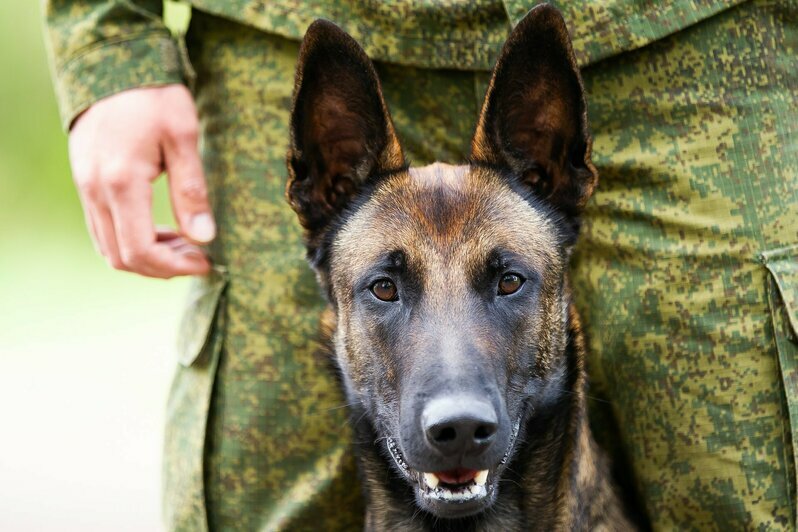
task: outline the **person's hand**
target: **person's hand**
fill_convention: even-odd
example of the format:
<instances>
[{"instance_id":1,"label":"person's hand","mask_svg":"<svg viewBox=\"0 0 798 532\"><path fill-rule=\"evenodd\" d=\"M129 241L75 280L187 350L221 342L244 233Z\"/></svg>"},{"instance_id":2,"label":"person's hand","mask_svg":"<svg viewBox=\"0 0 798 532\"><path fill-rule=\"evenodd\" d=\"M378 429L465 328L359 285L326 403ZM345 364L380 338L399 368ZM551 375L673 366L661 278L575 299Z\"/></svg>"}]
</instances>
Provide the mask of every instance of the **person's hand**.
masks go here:
<instances>
[{"instance_id":1,"label":"person's hand","mask_svg":"<svg viewBox=\"0 0 798 532\"><path fill-rule=\"evenodd\" d=\"M182 84L168 86L127 90L100 100L78 117L69 133L69 151L73 177L78 189L88 226L96 246L112 267L152 277L167 278L179 275L206 274L211 266L198 244L212 241L216 231L207 196L206 185L197 146L198 136L197 112L189 91ZM151 213L152 183L163 171L167 172L172 205L179 231L155 229Z\"/></svg>"}]
</instances>

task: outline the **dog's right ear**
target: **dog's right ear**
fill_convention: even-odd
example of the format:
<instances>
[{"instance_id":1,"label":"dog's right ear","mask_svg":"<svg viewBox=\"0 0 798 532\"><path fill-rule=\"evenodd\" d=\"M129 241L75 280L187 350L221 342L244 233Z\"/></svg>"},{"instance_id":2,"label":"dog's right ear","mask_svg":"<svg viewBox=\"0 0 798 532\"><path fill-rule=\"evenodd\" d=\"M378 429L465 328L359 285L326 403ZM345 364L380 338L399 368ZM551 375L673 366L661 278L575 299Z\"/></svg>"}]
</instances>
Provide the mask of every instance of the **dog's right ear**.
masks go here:
<instances>
[{"instance_id":1,"label":"dog's right ear","mask_svg":"<svg viewBox=\"0 0 798 532\"><path fill-rule=\"evenodd\" d=\"M403 168L405 164L403 154L382 95L379 81L372 63L358 43L334 24L324 20L317 20L308 29L301 46L296 74L291 121L291 144L288 156L288 180L286 194L304 229L309 255L312 260L325 230L351 202L368 182L388 172Z\"/></svg>"},{"instance_id":2,"label":"dog's right ear","mask_svg":"<svg viewBox=\"0 0 798 532\"><path fill-rule=\"evenodd\" d=\"M546 3L535 7L520 21L507 40L497 61L472 143L472 160L505 169L517 177L524 186L538 197L555 207L578 225L578 218L599 179L591 159L591 139L588 129L584 91L565 22L557 9Z\"/></svg>"}]
</instances>

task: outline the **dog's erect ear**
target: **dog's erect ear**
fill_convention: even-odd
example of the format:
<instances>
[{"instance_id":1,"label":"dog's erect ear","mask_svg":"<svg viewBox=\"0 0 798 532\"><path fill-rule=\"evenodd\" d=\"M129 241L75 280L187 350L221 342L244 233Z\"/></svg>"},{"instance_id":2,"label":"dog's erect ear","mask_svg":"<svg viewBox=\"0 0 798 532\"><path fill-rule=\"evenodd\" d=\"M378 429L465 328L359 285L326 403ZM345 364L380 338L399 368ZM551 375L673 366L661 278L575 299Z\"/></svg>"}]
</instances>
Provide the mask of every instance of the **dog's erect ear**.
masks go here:
<instances>
[{"instance_id":1,"label":"dog's erect ear","mask_svg":"<svg viewBox=\"0 0 798 532\"><path fill-rule=\"evenodd\" d=\"M495 67L472 142L471 156L474 161L501 167L520 177L525 185L531 187L539 197L548 201L568 216L576 217L584 206L597 182L597 172L591 161L591 140L588 129L583 88L565 23L559 12L551 6L544 4L532 9L518 24L505 44Z\"/></svg>"},{"instance_id":2,"label":"dog's erect ear","mask_svg":"<svg viewBox=\"0 0 798 532\"><path fill-rule=\"evenodd\" d=\"M287 196L304 229L309 251L313 251L328 224L345 208L369 178L404 166L403 154L382 96L379 81L373 65L357 42L330 21L317 20L308 29L300 49L294 92L291 122L291 145L288 156L288 171Z\"/></svg>"}]
</instances>

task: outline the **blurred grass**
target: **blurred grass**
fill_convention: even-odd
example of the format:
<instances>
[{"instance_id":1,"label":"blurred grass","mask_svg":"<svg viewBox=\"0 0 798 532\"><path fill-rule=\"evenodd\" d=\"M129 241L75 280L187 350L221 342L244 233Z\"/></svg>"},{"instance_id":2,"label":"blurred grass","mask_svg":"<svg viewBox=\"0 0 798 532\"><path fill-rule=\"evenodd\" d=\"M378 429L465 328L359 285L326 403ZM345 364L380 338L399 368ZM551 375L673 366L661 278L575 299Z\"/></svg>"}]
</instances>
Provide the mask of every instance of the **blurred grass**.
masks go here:
<instances>
[{"instance_id":1,"label":"blurred grass","mask_svg":"<svg viewBox=\"0 0 798 532\"><path fill-rule=\"evenodd\" d=\"M159 530L160 455L165 400L174 363L174 335L187 280L157 281L111 270L93 249L69 172L65 134L61 131L44 49L39 1L3 0L0 21L0 318L0 419L4 425L0 442L0 530ZM154 207L158 223L172 221L164 182L156 185ZM186 25L186 11L172 8L173 26Z\"/></svg>"}]
</instances>

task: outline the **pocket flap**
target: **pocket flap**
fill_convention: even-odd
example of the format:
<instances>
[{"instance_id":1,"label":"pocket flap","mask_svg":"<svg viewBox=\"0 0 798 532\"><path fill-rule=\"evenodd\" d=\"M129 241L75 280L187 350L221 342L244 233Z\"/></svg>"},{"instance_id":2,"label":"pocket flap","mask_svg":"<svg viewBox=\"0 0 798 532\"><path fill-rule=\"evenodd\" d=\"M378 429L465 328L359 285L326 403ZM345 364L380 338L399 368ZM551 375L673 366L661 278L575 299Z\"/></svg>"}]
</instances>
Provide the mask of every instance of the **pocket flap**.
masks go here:
<instances>
[{"instance_id":1,"label":"pocket flap","mask_svg":"<svg viewBox=\"0 0 798 532\"><path fill-rule=\"evenodd\" d=\"M226 269L220 266L215 266L208 276L196 278L189 293L187 303L180 326L178 336L178 362L185 366L190 366L199 358L209 341L218 309L220 300L228 281L228 277Z\"/></svg>"},{"instance_id":2,"label":"pocket flap","mask_svg":"<svg viewBox=\"0 0 798 532\"><path fill-rule=\"evenodd\" d=\"M798 245L795 245L763 253L761 257L767 268L771 273L783 303L789 325L790 340L798 342Z\"/></svg>"}]
</instances>

